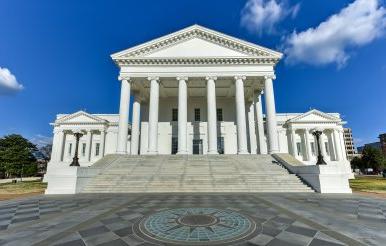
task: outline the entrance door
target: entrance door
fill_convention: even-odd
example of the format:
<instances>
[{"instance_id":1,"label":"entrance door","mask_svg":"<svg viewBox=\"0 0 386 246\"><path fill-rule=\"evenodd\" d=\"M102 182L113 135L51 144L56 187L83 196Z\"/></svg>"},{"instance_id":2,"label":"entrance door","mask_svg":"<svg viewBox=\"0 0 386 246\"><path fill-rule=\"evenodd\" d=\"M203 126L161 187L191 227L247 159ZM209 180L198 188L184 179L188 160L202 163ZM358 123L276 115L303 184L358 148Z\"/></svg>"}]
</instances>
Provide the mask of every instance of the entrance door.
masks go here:
<instances>
[{"instance_id":1,"label":"entrance door","mask_svg":"<svg viewBox=\"0 0 386 246\"><path fill-rule=\"evenodd\" d=\"M193 154L196 155L202 155L203 153L202 139L193 139Z\"/></svg>"}]
</instances>

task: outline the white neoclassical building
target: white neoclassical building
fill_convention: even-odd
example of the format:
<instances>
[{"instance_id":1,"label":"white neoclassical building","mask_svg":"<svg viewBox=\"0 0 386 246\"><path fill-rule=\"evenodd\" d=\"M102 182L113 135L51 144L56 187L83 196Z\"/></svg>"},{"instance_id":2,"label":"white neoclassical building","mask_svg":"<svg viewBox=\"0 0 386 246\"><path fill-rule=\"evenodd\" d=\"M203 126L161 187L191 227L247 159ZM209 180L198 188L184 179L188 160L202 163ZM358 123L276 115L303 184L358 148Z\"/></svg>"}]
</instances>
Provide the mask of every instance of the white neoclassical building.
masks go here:
<instances>
[{"instance_id":1,"label":"white neoclassical building","mask_svg":"<svg viewBox=\"0 0 386 246\"><path fill-rule=\"evenodd\" d=\"M140 155L252 155L288 153L305 165L315 165L318 151L316 140L312 133L315 129L322 130L319 146L327 164L339 163L349 171L349 165L346 158L343 136L343 122L338 113L325 113L314 109L304 113L277 113L274 94L275 66L282 57L281 53L196 25L176 32L114 54L110 56L120 69L118 78L121 84L119 114L91 114L81 111L71 114L59 114L54 123L54 135L52 157L49 165L48 176L57 167L61 167L70 163L74 155L76 143L73 133L78 130L83 132L78 148L79 160L82 167L88 167L106 155L111 154ZM129 124L129 114L133 120ZM264 98L265 108L261 105ZM129 106L133 104L131 113Z\"/></svg>"}]
</instances>

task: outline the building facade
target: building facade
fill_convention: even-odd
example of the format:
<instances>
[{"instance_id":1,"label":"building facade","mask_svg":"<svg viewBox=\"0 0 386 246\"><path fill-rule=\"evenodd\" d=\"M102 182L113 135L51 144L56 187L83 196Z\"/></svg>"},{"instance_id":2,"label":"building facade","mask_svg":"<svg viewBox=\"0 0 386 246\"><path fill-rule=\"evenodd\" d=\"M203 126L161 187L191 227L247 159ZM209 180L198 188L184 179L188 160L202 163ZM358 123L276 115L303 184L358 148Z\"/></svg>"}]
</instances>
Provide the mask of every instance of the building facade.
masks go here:
<instances>
[{"instance_id":1,"label":"building facade","mask_svg":"<svg viewBox=\"0 0 386 246\"><path fill-rule=\"evenodd\" d=\"M301 161L311 164L316 161L317 145L311 132L317 128L323 131L320 142L321 150L330 162L346 159L346 153L343 134L343 122L337 113L325 113L315 110L304 113L293 113L277 114L276 110L273 85L275 77L274 68L282 56L281 53L234 38L200 26L194 26L112 55L114 61L120 69L121 93L119 115L88 114L82 111L68 115L59 115L55 121L53 155L53 161L69 162L74 152L74 138L71 133L76 129L83 131L83 136L79 145L80 161L88 165L108 153L116 153L136 155L161 154L259 154L290 153ZM131 134L128 134L130 126L128 120L132 113ZM263 117L262 100L265 99L265 113ZM129 103L133 104L133 111L129 112Z\"/></svg>"},{"instance_id":2,"label":"building facade","mask_svg":"<svg viewBox=\"0 0 386 246\"><path fill-rule=\"evenodd\" d=\"M344 128L344 140L347 157L348 160L352 160L358 154L356 149L354 143L352 132L352 129L350 128Z\"/></svg>"},{"instance_id":3,"label":"building facade","mask_svg":"<svg viewBox=\"0 0 386 246\"><path fill-rule=\"evenodd\" d=\"M274 94L275 66L282 57L281 53L196 25L114 54L111 57L120 70L118 77L121 87L119 114L91 114L81 111L70 114L59 114L53 124L54 128L53 149L46 180L52 180L49 193L66 192L78 192L83 183L97 173L96 162L109 154L114 154L138 156L153 155L270 155L281 153L288 153L308 168L299 170L307 173L305 177L312 177L312 182L322 191L350 192L347 179L351 174L350 166L347 160L344 139L343 121L338 113L325 113L315 109L304 113L277 113ZM73 132L83 132L78 147L80 169L67 168L74 154L76 143ZM329 166L323 167L315 166L319 148ZM323 132L318 143L312 132L317 130ZM68 185L65 192L56 180L67 180L60 183ZM129 124L130 113L133 121Z\"/></svg>"},{"instance_id":4,"label":"building facade","mask_svg":"<svg viewBox=\"0 0 386 246\"><path fill-rule=\"evenodd\" d=\"M342 126L343 122L337 113L331 113L327 114L317 110L312 110L305 113L276 113L277 124L276 128L278 143L278 152L283 153L289 153L306 164L315 164L317 155L317 145L316 140L312 133L313 129L324 129L320 142L321 150L327 162L332 162L345 159L345 151ZM115 154L117 149L119 114L92 114L82 111L67 115L61 113L53 124L54 128L54 141L51 162L66 163L71 163L75 150L76 143L73 133L81 131L84 135L80 138L78 150L80 166L90 166L107 154ZM202 155L209 154L207 119L200 113L205 110L205 105L198 103L188 109L189 120L187 124L186 145L186 154L193 154ZM237 146L238 141L237 130L235 122L234 110L230 107L221 107L220 103L216 110L217 130L218 135L217 142L216 154L239 154ZM178 118L177 109L172 106L167 107L163 106L158 129L162 129L158 134L159 143L156 149L157 153L163 155L178 154ZM247 124L247 142L245 154L268 154L266 131L266 118L262 115L262 140L259 139L259 125L255 119L258 112L253 104L250 111L246 114ZM126 154L133 155L147 155L147 142L148 132L142 129L147 129L148 124L144 111L141 111L141 130L138 138L140 142L136 148L132 144L133 134L128 134L126 141ZM131 127L129 123L127 132L131 132ZM170 104L172 99L167 99Z\"/></svg>"}]
</instances>

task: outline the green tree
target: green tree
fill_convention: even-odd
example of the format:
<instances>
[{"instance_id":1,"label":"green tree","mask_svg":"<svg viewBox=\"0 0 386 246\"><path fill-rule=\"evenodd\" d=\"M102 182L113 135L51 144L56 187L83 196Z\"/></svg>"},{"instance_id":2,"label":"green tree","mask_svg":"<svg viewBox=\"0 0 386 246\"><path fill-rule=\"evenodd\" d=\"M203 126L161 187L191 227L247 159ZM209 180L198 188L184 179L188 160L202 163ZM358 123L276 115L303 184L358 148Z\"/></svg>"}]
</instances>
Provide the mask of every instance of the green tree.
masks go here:
<instances>
[{"instance_id":1,"label":"green tree","mask_svg":"<svg viewBox=\"0 0 386 246\"><path fill-rule=\"evenodd\" d=\"M36 146L26 139L20 135L16 134L11 134L0 138L0 173L2 173L2 176L6 178L12 177L27 176L35 175L37 168L36 160L32 153L32 152L36 150Z\"/></svg>"},{"instance_id":2,"label":"green tree","mask_svg":"<svg viewBox=\"0 0 386 246\"><path fill-rule=\"evenodd\" d=\"M357 169L355 168L362 169L364 168L362 159L358 157L354 157L351 161L351 164L352 168Z\"/></svg>"},{"instance_id":3,"label":"green tree","mask_svg":"<svg viewBox=\"0 0 386 246\"><path fill-rule=\"evenodd\" d=\"M385 159L381 150L370 146L366 146L363 150L361 160L364 167L365 168L371 168L375 171L377 172L383 169L385 164Z\"/></svg>"}]
</instances>

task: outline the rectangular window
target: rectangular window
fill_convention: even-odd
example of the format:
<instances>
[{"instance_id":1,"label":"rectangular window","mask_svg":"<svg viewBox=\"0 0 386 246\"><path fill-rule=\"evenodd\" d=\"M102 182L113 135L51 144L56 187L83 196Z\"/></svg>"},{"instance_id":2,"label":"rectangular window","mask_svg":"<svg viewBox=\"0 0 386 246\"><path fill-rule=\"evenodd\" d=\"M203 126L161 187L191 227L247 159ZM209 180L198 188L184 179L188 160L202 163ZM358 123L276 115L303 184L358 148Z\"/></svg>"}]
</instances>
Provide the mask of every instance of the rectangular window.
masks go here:
<instances>
[{"instance_id":1,"label":"rectangular window","mask_svg":"<svg viewBox=\"0 0 386 246\"><path fill-rule=\"evenodd\" d=\"M217 108L216 112L217 116L217 121L223 121L223 113L222 108Z\"/></svg>"},{"instance_id":2,"label":"rectangular window","mask_svg":"<svg viewBox=\"0 0 386 246\"><path fill-rule=\"evenodd\" d=\"M325 148L327 156L328 155L330 155L330 150L329 149L328 142L323 143L325 144Z\"/></svg>"},{"instance_id":3,"label":"rectangular window","mask_svg":"<svg viewBox=\"0 0 386 246\"><path fill-rule=\"evenodd\" d=\"M202 139L193 139L193 154L196 155L201 155L203 154L202 143Z\"/></svg>"},{"instance_id":4,"label":"rectangular window","mask_svg":"<svg viewBox=\"0 0 386 246\"><path fill-rule=\"evenodd\" d=\"M178 138L176 137L172 137L172 143L171 154L173 155L177 153L178 149Z\"/></svg>"},{"instance_id":5,"label":"rectangular window","mask_svg":"<svg viewBox=\"0 0 386 246\"><path fill-rule=\"evenodd\" d=\"M178 121L178 109L174 108L172 110L172 121Z\"/></svg>"},{"instance_id":6,"label":"rectangular window","mask_svg":"<svg viewBox=\"0 0 386 246\"><path fill-rule=\"evenodd\" d=\"M315 143L313 142L309 143L311 144L311 151L313 156L317 155L316 154Z\"/></svg>"},{"instance_id":7,"label":"rectangular window","mask_svg":"<svg viewBox=\"0 0 386 246\"><path fill-rule=\"evenodd\" d=\"M300 156L302 152L301 149L301 143L297 142L299 143L296 143L297 149L297 155Z\"/></svg>"},{"instance_id":8,"label":"rectangular window","mask_svg":"<svg viewBox=\"0 0 386 246\"><path fill-rule=\"evenodd\" d=\"M82 156L85 156L86 154L86 143L83 143L82 146Z\"/></svg>"},{"instance_id":9,"label":"rectangular window","mask_svg":"<svg viewBox=\"0 0 386 246\"><path fill-rule=\"evenodd\" d=\"M218 153L220 154L224 154L224 137L218 137L217 139L217 143Z\"/></svg>"},{"instance_id":10,"label":"rectangular window","mask_svg":"<svg viewBox=\"0 0 386 246\"><path fill-rule=\"evenodd\" d=\"M200 108L195 108L194 111L194 120L197 122L201 121L200 112Z\"/></svg>"},{"instance_id":11,"label":"rectangular window","mask_svg":"<svg viewBox=\"0 0 386 246\"><path fill-rule=\"evenodd\" d=\"M71 156L72 150L72 143L69 143L68 151L68 155Z\"/></svg>"},{"instance_id":12,"label":"rectangular window","mask_svg":"<svg viewBox=\"0 0 386 246\"><path fill-rule=\"evenodd\" d=\"M95 149L96 147L95 152L95 156L99 156L100 148L100 143L96 143Z\"/></svg>"}]
</instances>

